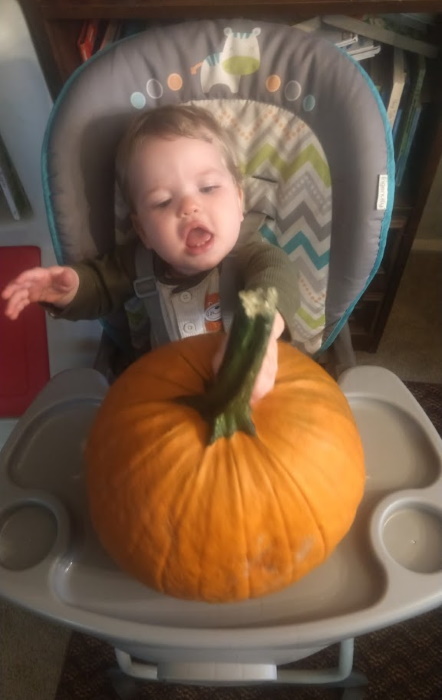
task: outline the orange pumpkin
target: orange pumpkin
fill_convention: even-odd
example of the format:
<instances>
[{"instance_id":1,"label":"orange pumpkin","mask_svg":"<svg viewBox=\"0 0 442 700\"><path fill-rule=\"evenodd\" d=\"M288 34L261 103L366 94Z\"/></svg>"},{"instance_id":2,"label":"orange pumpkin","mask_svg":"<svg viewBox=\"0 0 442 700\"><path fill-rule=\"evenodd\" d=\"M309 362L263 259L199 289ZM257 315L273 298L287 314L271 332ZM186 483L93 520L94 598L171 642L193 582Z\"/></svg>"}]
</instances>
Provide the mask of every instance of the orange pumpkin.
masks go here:
<instances>
[{"instance_id":1,"label":"orange pumpkin","mask_svg":"<svg viewBox=\"0 0 442 700\"><path fill-rule=\"evenodd\" d=\"M239 386L252 363L248 347L243 345L235 363L235 348L226 354L226 368L212 394L217 399L198 407L203 416L191 405L176 399L183 396L194 397L197 408L212 379L211 360L221 341L220 335L200 335L170 344L144 356L126 370L111 387L95 419L86 448L88 498L93 525L105 549L121 568L156 590L185 599L224 602L259 596L287 587L325 560L350 528L363 493L364 473L362 445L349 405L335 381L319 365L286 343L279 343L279 368L275 388L255 405L252 412L253 424L232 428L232 421L221 421L221 434L210 443L210 427L206 417L215 415L220 396L224 394L237 413L246 408L229 389Z\"/></svg>"}]
</instances>

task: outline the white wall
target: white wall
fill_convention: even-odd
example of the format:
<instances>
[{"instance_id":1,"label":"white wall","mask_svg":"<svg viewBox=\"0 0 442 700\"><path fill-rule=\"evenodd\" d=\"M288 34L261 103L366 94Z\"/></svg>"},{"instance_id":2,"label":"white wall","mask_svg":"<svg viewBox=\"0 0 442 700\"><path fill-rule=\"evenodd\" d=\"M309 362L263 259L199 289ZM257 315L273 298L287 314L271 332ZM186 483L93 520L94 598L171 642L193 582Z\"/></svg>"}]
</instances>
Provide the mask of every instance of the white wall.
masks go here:
<instances>
[{"instance_id":1,"label":"white wall","mask_svg":"<svg viewBox=\"0 0 442 700\"><path fill-rule=\"evenodd\" d=\"M16 0L0 0L0 131L30 200L34 211L34 223L44 224L45 219L40 180L40 151L45 127L52 105L51 99L40 70L24 19ZM21 235L23 226L18 225L16 234ZM0 235L6 232L3 224Z\"/></svg>"}]
</instances>

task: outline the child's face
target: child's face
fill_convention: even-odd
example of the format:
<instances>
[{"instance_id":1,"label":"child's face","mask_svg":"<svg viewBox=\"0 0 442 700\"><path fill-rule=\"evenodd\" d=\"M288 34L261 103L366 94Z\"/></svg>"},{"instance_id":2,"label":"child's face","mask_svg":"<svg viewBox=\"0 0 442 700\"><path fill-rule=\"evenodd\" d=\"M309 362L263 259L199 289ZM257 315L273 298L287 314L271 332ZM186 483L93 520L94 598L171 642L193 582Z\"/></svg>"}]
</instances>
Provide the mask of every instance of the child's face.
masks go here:
<instances>
[{"instance_id":1,"label":"child's face","mask_svg":"<svg viewBox=\"0 0 442 700\"><path fill-rule=\"evenodd\" d=\"M231 251L237 241L242 219L242 193L223 160L220 149L217 144L194 138L177 137L173 138L148 138L138 149L132 159L129 176L133 194L134 214L132 218L136 231L146 247L152 249L179 274L190 275L212 269Z\"/></svg>"}]
</instances>

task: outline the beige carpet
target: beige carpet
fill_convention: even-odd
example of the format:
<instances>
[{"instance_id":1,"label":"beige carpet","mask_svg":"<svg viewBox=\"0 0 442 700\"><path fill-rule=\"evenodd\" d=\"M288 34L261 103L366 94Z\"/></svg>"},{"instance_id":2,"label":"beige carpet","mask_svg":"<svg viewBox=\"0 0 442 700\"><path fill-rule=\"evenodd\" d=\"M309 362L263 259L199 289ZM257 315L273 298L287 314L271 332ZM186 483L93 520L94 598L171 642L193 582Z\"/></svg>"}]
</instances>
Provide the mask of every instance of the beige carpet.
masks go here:
<instances>
[{"instance_id":1,"label":"beige carpet","mask_svg":"<svg viewBox=\"0 0 442 700\"><path fill-rule=\"evenodd\" d=\"M355 642L354 669L365 675L368 685L353 691L352 699L379 700L440 700L442 696L442 667L440 660L442 645L442 607L403 622L357 638ZM103 641L74 632L71 639L67 659L55 700L117 700L113 688L122 689L122 679L115 674L115 654L113 648ZM156 682L138 682L124 677L124 686L128 693L122 696L130 700L343 700L343 688L297 687L282 684L215 688ZM313 670L337 668L337 644L314 655L290 665L293 669ZM108 676L111 668L115 686ZM120 685L115 685L118 678Z\"/></svg>"},{"instance_id":2,"label":"beige carpet","mask_svg":"<svg viewBox=\"0 0 442 700\"><path fill-rule=\"evenodd\" d=\"M411 255L382 341L377 354L357 353L359 364L369 363L386 367L405 380L442 383L442 254L418 252ZM69 636L69 632L61 626L41 620L34 615L0 602L0 700L53 700L55 694Z\"/></svg>"}]
</instances>

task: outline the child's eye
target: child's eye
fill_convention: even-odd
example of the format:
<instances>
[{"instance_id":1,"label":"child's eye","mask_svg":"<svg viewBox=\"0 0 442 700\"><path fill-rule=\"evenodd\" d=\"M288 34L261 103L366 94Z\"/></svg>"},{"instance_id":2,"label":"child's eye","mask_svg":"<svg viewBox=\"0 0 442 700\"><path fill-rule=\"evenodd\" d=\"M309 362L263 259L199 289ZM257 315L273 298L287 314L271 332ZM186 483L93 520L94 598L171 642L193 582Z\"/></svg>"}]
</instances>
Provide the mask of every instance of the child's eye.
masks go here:
<instances>
[{"instance_id":1,"label":"child's eye","mask_svg":"<svg viewBox=\"0 0 442 700\"><path fill-rule=\"evenodd\" d=\"M153 209L163 209L167 207L171 202L171 200L170 198L157 202L153 203L152 206Z\"/></svg>"},{"instance_id":2,"label":"child's eye","mask_svg":"<svg viewBox=\"0 0 442 700\"><path fill-rule=\"evenodd\" d=\"M200 191L203 193L210 193L219 188L219 186L217 185L211 185L209 186L205 186L200 188Z\"/></svg>"}]
</instances>

